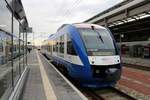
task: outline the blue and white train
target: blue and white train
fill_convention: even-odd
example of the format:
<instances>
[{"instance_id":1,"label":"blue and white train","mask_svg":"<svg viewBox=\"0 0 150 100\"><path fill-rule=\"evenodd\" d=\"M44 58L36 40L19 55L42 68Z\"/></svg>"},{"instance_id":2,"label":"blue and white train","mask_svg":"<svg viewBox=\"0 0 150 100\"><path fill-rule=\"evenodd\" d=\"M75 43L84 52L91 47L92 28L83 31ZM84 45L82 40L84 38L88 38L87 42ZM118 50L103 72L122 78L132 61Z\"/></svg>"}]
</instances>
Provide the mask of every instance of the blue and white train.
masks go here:
<instances>
[{"instance_id":1,"label":"blue and white train","mask_svg":"<svg viewBox=\"0 0 150 100\"><path fill-rule=\"evenodd\" d=\"M58 29L57 33L50 35L48 39L43 42L42 50L40 50L56 64L63 68L71 77L79 82L82 86L89 87L101 87L114 86L119 79L120 79L121 73L121 62L119 52L113 36L111 32L106 28L98 25L92 24L79 23L77 24L73 24L69 25L69 24L64 25Z\"/></svg>"}]
</instances>

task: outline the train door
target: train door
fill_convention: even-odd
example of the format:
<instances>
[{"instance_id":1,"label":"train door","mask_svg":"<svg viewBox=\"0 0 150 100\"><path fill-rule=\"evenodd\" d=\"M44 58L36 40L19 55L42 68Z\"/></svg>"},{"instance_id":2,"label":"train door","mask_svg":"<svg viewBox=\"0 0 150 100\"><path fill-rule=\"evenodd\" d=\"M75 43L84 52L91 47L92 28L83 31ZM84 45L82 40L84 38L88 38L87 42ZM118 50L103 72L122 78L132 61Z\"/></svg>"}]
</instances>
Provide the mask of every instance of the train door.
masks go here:
<instances>
[{"instance_id":1,"label":"train door","mask_svg":"<svg viewBox=\"0 0 150 100\"><path fill-rule=\"evenodd\" d=\"M64 35L60 36L59 49L59 56L64 58Z\"/></svg>"},{"instance_id":2,"label":"train door","mask_svg":"<svg viewBox=\"0 0 150 100\"><path fill-rule=\"evenodd\" d=\"M66 58L67 52L67 34L64 34L64 58Z\"/></svg>"}]
</instances>

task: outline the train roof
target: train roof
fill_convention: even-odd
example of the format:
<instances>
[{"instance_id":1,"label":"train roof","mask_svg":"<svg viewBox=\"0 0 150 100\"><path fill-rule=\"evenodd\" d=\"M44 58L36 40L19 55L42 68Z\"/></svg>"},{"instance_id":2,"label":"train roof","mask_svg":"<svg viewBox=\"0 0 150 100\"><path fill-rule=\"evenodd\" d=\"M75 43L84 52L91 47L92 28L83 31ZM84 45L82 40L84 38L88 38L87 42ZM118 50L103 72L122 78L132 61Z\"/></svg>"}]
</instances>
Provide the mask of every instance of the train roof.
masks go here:
<instances>
[{"instance_id":1,"label":"train roof","mask_svg":"<svg viewBox=\"0 0 150 100\"><path fill-rule=\"evenodd\" d=\"M48 39L52 39L60 35L61 35L59 31L66 26L69 25L73 26L77 28L91 28L93 26L95 27L93 28L100 29L98 28L103 29L107 29L105 27L94 24L82 23L75 23L73 24L64 24L59 28L58 29L56 33L54 34L49 35Z\"/></svg>"},{"instance_id":2,"label":"train roof","mask_svg":"<svg viewBox=\"0 0 150 100\"><path fill-rule=\"evenodd\" d=\"M78 28L91 28L93 25L96 29L97 28L105 29L105 27L94 24L82 23L76 23L72 25Z\"/></svg>"}]
</instances>

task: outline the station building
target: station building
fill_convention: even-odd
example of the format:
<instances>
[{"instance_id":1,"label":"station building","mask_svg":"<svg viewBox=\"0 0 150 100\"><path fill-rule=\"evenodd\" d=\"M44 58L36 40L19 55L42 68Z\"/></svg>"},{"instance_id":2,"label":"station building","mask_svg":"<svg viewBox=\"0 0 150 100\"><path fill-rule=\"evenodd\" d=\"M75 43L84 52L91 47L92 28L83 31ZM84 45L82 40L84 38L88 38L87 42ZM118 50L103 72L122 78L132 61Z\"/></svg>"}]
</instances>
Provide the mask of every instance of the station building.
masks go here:
<instances>
[{"instance_id":1,"label":"station building","mask_svg":"<svg viewBox=\"0 0 150 100\"><path fill-rule=\"evenodd\" d=\"M122 56L125 58L129 59L134 57L135 58L142 58L142 59L135 59L139 61L144 62L143 60L144 57L145 61L147 58L150 58L150 33L149 35L150 27L150 1L148 0L124 0L124 1L102 12L85 21L87 23L92 23L101 25L105 26L109 28L113 34L121 50ZM136 62L138 62L137 61L133 61ZM132 62L131 60L130 62ZM146 62L148 62L147 60ZM149 66L148 64L147 66Z\"/></svg>"},{"instance_id":2,"label":"station building","mask_svg":"<svg viewBox=\"0 0 150 100\"><path fill-rule=\"evenodd\" d=\"M16 86L23 72L25 71L27 62L26 61L27 58L26 57L26 35L27 31L26 30L28 26L28 24L27 20L23 6L21 2L21 0L0 0L0 99L3 100L7 100L13 92L15 90L15 86Z\"/></svg>"}]
</instances>

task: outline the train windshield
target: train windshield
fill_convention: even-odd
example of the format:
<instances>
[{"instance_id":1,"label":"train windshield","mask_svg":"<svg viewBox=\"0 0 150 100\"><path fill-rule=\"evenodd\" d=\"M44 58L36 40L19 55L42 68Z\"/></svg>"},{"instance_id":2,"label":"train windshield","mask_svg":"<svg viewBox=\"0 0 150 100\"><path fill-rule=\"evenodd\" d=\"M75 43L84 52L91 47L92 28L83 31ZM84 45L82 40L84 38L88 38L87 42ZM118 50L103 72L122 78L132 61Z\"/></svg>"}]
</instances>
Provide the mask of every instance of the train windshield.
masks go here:
<instances>
[{"instance_id":1,"label":"train windshield","mask_svg":"<svg viewBox=\"0 0 150 100\"><path fill-rule=\"evenodd\" d=\"M85 46L87 50L89 56L107 56L116 55L116 51L115 49L113 40L108 30L104 29L94 29L94 30L85 28L83 29L79 29L81 36L85 44Z\"/></svg>"}]
</instances>

